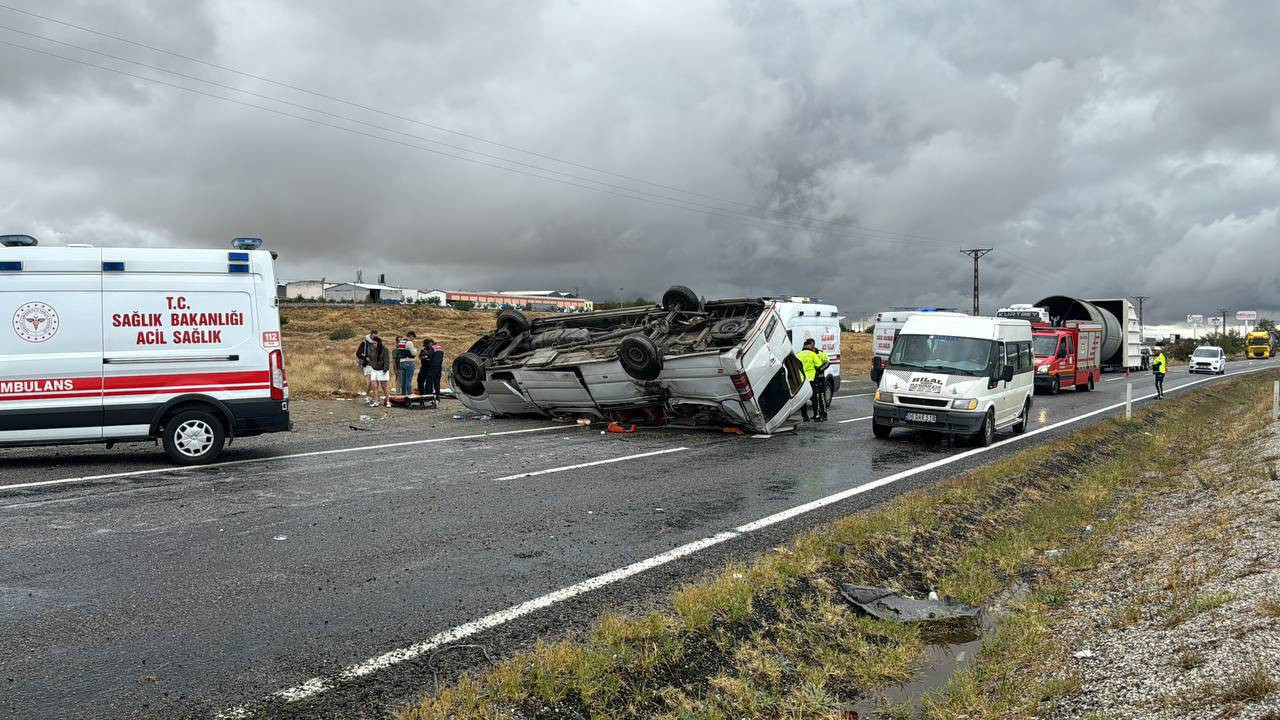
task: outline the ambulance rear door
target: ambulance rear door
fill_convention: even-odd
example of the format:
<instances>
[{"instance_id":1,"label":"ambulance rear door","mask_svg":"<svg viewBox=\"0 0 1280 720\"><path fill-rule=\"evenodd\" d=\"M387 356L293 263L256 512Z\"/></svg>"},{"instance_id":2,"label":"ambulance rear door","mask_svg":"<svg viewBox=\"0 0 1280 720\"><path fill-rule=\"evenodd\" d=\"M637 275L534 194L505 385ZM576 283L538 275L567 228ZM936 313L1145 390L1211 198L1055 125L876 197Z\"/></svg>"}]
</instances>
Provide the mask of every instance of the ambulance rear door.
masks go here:
<instances>
[{"instance_id":1,"label":"ambulance rear door","mask_svg":"<svg viewBox=\"0 0 1280 720\"><path fill-rule=\"evenodd\" d=\"M100 250L84 247L0 247L0 376L0 443L30 443L100 439L102 435L102 372L101 281Z\"/></svg>"}]
</instances>

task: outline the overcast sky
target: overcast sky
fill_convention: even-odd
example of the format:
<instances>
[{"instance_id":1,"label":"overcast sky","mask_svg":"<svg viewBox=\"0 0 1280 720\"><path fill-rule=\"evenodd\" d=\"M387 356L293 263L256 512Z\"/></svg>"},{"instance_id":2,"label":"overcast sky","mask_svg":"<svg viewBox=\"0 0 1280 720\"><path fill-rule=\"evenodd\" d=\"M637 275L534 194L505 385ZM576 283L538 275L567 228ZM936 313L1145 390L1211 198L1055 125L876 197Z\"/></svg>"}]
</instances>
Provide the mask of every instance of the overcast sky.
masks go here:
<instances>
[{"instance_id":1,"label":"overcast sky","mask_svg":"<svg viewBox=\"0 0 1280 720\"><path fill-rule=\"evenodd\" d=\"M669 284L683 283L708 296L782 293L824 296L853 316L897 304L970 305L972 270L960 247L996 247L982 263L984 310L1057 293L1091 297L1149 294L1148 323L1166 322L1224 307L1280 312L1280 97L1274 71L1278 3L1148 2L857 3L844 0L729 2L609 2L160 0L117 2L0 0L7 5L258 76L236 74L0 7L0 40L273 109L269 112L3 44L0 55L0 228L57 243L221 247L235 235L260 235L280 254L278 272L284 279L363 277L428 288L575 288L596 298L660 294ZM257 97L91 53L86 48L268 96ZM268 82L264 78L330 96L326 99Z\"/></svg>"}]
</instances>

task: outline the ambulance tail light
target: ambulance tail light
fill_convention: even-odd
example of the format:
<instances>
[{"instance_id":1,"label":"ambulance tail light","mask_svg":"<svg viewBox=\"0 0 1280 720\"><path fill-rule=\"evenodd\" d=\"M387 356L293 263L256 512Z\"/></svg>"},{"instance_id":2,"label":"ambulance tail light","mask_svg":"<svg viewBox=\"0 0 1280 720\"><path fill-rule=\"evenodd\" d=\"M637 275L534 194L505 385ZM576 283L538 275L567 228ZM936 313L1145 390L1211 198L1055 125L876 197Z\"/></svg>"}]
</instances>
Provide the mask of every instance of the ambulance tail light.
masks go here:
<instances>
[{"instance_id":1,"label":"ambulance tail light","mask_svg":"<svg viewBox=\"0 0 1280 720\"><path fill-rule=\"evenodd\" d=\"M285 399L285 393L287 384L282 352L279 350L272 350L269 355L269 364L271 379L271 399L281 401Z\"/></svg>"},{"instance_id":2,"label":"ambulance tail light","mask_svg":"<svg viewBox=\"0 0 1280 720\"><path fill-rule=\"evenodd\" d=\"M750 384L748 377L745 373L739 373L730 376L732 382L739 395L740 399L745 402L751 400L754 396L754 391Z\"/></svg>"}]
</instances>

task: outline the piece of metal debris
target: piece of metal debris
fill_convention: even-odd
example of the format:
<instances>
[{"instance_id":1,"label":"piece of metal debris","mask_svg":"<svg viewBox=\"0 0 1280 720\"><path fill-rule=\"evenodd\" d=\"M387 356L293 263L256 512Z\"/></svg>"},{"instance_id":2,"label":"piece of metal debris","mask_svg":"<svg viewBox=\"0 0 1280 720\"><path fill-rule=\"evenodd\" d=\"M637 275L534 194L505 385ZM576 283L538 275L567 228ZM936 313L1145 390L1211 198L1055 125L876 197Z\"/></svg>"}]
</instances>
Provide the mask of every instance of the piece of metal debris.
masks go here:
<instances>
[{"instance_id":1,"label":"piece of metal debris","mask_svg":"<svg viewBox=\"0 0 1280 720\"><path fill-rule=\"evenodd\" d=\"M924 600L905 597L898 592L890 589L846 584L842 584L840 594L858 609L875 618L903 622L914 622L956 619L977 620L980 609L945 597L940 600Z\"/></svg>"}]
</instances>

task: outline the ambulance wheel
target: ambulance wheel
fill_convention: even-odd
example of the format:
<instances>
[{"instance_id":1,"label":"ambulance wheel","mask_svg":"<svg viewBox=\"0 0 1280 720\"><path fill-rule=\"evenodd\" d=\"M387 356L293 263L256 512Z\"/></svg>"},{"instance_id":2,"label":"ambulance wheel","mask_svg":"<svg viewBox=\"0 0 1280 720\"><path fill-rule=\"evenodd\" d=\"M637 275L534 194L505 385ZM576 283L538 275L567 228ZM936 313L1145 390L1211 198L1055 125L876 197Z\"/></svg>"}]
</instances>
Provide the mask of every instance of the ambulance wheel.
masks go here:
<instances>
[{"instance_id":1,"label":"ambulance wheel","mask_svg":"<svg viewBox=\"0 0 1280 720\"><path fill-rule=\"evenodd\" d=\"M879 424L873 421L872 426L873 436L879 439L886 439L890 437L892 430L892 426Z\"/></svg>"},{"instance_id":2,"label":"ambulance wheel","mask_svg":"<svg viewBox=\"0 0 1280 720\"><path fill-rule=\"evenodd\" d=\"M662 353L652 339L642 334L637 333L627 336L620 342L618 350L618 358L625 372L630 376L638 380L650 381L658 378L663 366L663 360Z\"/></svg>"},{"instance_id":3,"label":"ambulance wheel","mask_svg":"<svg viewBox=\"0 0 1280 720\"><path fill-rule=\"evenodd\" d=\"M184 465L194 465L212 462L222 451L225 440L225 431L221 422L209 413L201 410L191 410L178 413L165 423L162 438L163 446L166 453L173 462Z\"/></svg>"},{"instance_id":4,"label":"ambulance wheel","mask_svg":"<svg viewBox=\"0 0 1280 720\"><path fill-rule=\"evenodd\" d=\"M693 312L702 310L702 304L698 296L689 288L678 284L669 288L664 294L662 300L663 307L668 310L677 310Z\"/></svg>"},{"instance_id":5,"label":"ambulance wheel","mask_svg":"<svg viewBox=\"0 0 1280 720\"><path fill-rule=\"evenodd\" d=\"M1031 408L1031 399L1029 396L1024 403L1023 410L1018 420L1012 427L1012 431L1016 434L1021 434L1025 433L1028 427Z\"/></svg>"},{"instance_id":6,"label":"ambulance wheel","mask_svg":"<svg viewBox=\"0 0 1280 720\"><path fill-rule=\"evenodd\" d=\"M1055 375L1052 379L1051 385L1049 391L1051 395L1058 395L1061 389L1061 385L1060 376Z\"/></svg>"},{"instance_id":7,"label":"ambulance wheel","mask_svg":"<svg viewBox=\"0 0 1280 720\"><path fill-rule=\"evenodd\" d=\"M480 356L470 352L466 352L456 357L452 365L452 384L469 396L477 396L483 394L483 381L485 376L484 363Z\"/></svg>"},{"instance_id":8,"label":"ambulance wheel","mask_svg":"<svg viewBox=\"0 0 1280 720\"><path fill-rule=\"evenodd\" d=\"M834 397L835 388L834 381L828 377L825 386L825 395L824 399L825 407L830 408Z\"/></svg>"},{"instance_id":9,"label":"ambulance wheel","mask_svg":"<svg viewBox=\"0 0 1280 720\"><path fill-rule=\"evenodd\" d=\"M528 331L531 326L530 322L526 316L519 311L512 308L505 308L498 313L496 323L498 329L506 329L511 336L515 336Z\"/></svg>"},{"instance_id":10,"label":"ambulance wheel","mask_svg":"<svg viewBox=\"0 0 1280 720\"><path fill-rule=\"evenodd\" d=\"M978 446L987 447L994 443L995 435L995 420L993 411L989 410L985 416L982 425L973 439Z\"/></svg>"}]
</instances>

